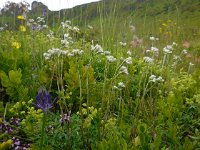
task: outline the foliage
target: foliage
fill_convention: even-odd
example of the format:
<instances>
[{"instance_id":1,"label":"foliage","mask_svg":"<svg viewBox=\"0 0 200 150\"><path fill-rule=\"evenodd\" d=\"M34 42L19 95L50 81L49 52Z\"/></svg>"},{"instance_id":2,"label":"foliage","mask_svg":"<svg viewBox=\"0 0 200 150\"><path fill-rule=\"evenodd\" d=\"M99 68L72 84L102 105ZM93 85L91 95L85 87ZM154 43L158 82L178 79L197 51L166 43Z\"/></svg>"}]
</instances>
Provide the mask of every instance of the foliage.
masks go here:
<instances>
[{"instance_id":1,"label":"foliage","mask_svg":"<svg viewBox=\"0 0 200 150\"><path fill-rule=\"evenodd\" d=\"M8 75L6 75L6 73L2 71L0 72L1 82L2 86L6 88L6 93L11 97L13 101L26 100L28 97L28 88L24 87L21 83L22 73L21 75L21 71L20 69L16 71L13 70L9 71Z\"/></svg>"},{"instance_id":2,"label":"foliage","mask_svg":"<svg viewBox=\"0 0 200 150\"><path fill-rule=\"evenodd\" d=\"M23 15L32 16L27 11L17 15L16 31L5 27L0 30L0 97L3 102L3 106L0 111L1 115L0 122L1 131L0 144L1 149L9 148L14 149L28 148L33 149L93 149L106 150L147 149L198 149L200 145L200 88L198 44L195 44L195 40L199 40L199 36L190 32L188 25L182 25L193 18L184 18L190 12L197 12L190 7L197 8L198 1L189 2L188 0L180 1L137 0L115 1L110 0L98 2L98 6L94 3L87 7L81 5L82 11L75 9L72 21L64 20L63 9L60 13L60 17L55 23L55 18L49 14L50 19L46 14L42 17L28 19ZM199 23L191 22L192 28ZM53 22L53 26L48 26L48 21ZM179 16L186 8L187 12ZM78 24L83 25L79 29Z\"/></svg>"}]
</instances>

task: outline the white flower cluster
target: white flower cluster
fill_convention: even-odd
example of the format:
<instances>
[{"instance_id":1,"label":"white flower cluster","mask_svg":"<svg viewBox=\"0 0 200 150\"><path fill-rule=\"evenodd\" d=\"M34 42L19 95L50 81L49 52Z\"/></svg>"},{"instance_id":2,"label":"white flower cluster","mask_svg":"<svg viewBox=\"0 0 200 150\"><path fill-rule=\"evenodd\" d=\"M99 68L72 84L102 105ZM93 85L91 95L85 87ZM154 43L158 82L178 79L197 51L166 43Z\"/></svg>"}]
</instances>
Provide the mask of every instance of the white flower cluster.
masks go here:
<instances>
[{"instance_id":1,"label":"white flower cluster","mask_svg":"<svg viewBox=\"0 0 200 150\"><path fill-rule=\"evenodd\" d=\"M123 82L119 82L117 86L113 86L113 89L118 90L123 89L121 88L125 88L125 86Z\"/></svg>"},{"instance_id":2,"label":"white flower cluster","mask_svg":"<svg viewBox=\"0 0 200 150\"><path fill-rule=\"evenodd\" d=\"M190 61L189 66L193 66L195 65L191 62Z\"/></svg>"},{"instance_id":3,"label":"white flower cluster","mask_svg":"<svg viewBox=\"0 0 200 150\"><path fill-rule=\"evenodd\" d=\"M128 49L127 53L130 57L132 54L133 53L129 50Z\"/></svg>"},{"instance_id":4,"label":"white flower cluster","mask_svg":"<svg viewBox=\"0 0 200 150\"><path fill-rule=\"evenodd\" d=\"M116 61L116 58L110 55L105 57L107 58L108 62L112 63L112 62Z\"/></svg>"},{"instance_id":5,"label":"white flower cluster","mask_svg":"<svg viewBox=\"0 0 200 150\"><path fill-rule=\"evenodd\" d=\"M72 31L75 32L79 32L80 29L76 26L72 27L71 25L71 21L67 20L65 22L61 22L61 25L63 29L67 29Z\"/></svg>"},{"instance_id":6,"label":"white flower cluster","mask_svg":"<svg viewBox=\"0 0 200 150\"><path fill-rule=\"evenodd\" d=\"M76 26L75 25L72 29L72 31L77 32L79 32L79 28Z\"/></svg>"},{"instance_id":7,"label":"white flower cluster","mask_svg":"<svg viewBox=\"0 0 200 150\"><path fill-rule=\"evenodd\" d=\"M173 42L172 45L168 45L165 47L163 49L164 54L171 54L173 51L175 46L176 48L177 44L178 43Z\"/></svg>"},{"instance_id":8,"label":"white flower cluster","mask_svg":"<svg viewBox=\"0 0 200 150\"><path fill-rule=\"evenodd\" d=\"M112 54L111 53L110 51L104 51L104 55L108 56Z\"/></svg>"},{"instance_id":9,"label":"white flower cluster","mask_svg":"<svg viewBox=\"0 0 200 150\"><path fill-rule=\"evenodd\" d=\"M57 48L54 48L50 49L45 53L43 55L45 59L45 60L49 60L53 57L55 56L60 57L60 55L66 56L69 52L66 50L62 50Z\"/></svg>"},{"instance_id":10,"label":"white flower cluster","mask_svg":"<svg viewBox=\"0 0 200 150\"><path fill-rule=\"evenodd\" d=\"M187 54L188 53L186 49L185 48L182 52L182 54Z\"/></svg>"},{"instance_id":11,"label":"white flower cluster","mask_svg":"<svg viewBox=\"0 0 200 150\"><path fill-rule=\"evenodd\" d=\"M127 44L128 43L122 42L120 42L120 45L125 47Z\"/></svg>"},{"instance_id":12,"label":"white flower cluster","mask_svg":"<svg viewBox=\"0 0 200 150\"><path fill-rule=\"evenodd\" d=\"M152 41L158 41L159 39L160 38L156 38L152 36L153 37L148 38Z\"/></svg>"},{"instance_id":13,"label":"white flower cluster","mask_svg":"<svg viewBox=\"0 0 200 150\"><path fill-rule=\"evenodd\" d=\"M144 62L146 62L152 64L153 64L154 61L155 60L149 57L145 57L143 58Z\"/></svg>"},{"instance_id":14,"label":"white flower cluster","mask_svg":"<svg viewBox=\"0 0 200 150\"><path fill-rule=\"evenodd\" d=\"M72 38L73 37L70 37L69 33L65 34L64 34L63 38L65 39L61 40L61 44L65 47L68 48L70 43L73 43Z\"/></svg>"},{"instance_id":15,"label":"white flower cluster","mask_svg":"<svg viewBox=\"0 0 200 150\"><path fill-rule=\"evenodd\" d=\"M91 47L91 51L94 51L92 52L103 54L104 52L102 47L98 44L94 45L96 46L92 45Z\"/></svg>"},{"instance_id":16,"label":"white flower cluster","mask_svg":"<svg viewBox=\"0 0 200 150\"><path fill-rule=\"evenodd\" d=\"M128 70L126 66L121 66L120 70L119 68L119 72L120 74L124 74L128 75L128 73L129 75Z\"/></svg>"},{"instance_id":17,"label":"white flower cluster","mask_svg":"<svg viewBox=\"0 0 200 150\"><path fill-rule=\"evenodd\" d=\"M45 22L44 18L40 17L37 17L36 21L37 19L37 23L45 23Z\"/></svg>"},{"instance_id":18,"label":"white flower cluster","mask_svg":"<svg viewBox=\"0 0 200 150\"><path fill-rule=\"evenodd\" d=\"M173 60L176 61L181 61L181 57L176 55L173 55Z\"/></svg>"},{"instance_id":19,"label":"white flower cluster","mask_svg":"<svg viewBox=\"0 0 200 150\"><path fill-rule=\"evenodd\" d=\"M117 59L113 56L112 56L110 51L104 51L102 47L100 46L102 45L97 44L94 46L95 45L91 45L91 51L98 54L105 55L108 62L111 63L116 61Z\"/></svg>"},{"instance_id":20,"label":"white flower cluster","mask_svg":"<svg viewBox=\"0 0 200 150\"><path fill-rule=\"evenodd\" d=\"M164 80L160 75L158 78L154 75L151 75L149 78L149 82L155 82L153 83L158 82L164 82Z\"/></svg>"},{"instance_id":21,"label":"white flower cluster","mask_svg":"<svg viewBox=\"0 0 200 150\"><path fill-rule=\"evenodd\" d=\"M158 54L159 53L159 49L156 47L151 47L151 49L150 50L146 50L147 53L151 53Z\"/></svg>"},{"instance_id":22,"label":"white flower cluster","mask_svg":"<svg viewBox=\"0 0 200 150\"><path fill-rule=\"evenodd\" d=\"M27 26L31 27L33 31L34 30L41 30L49 28L48 27L45 23L44 25L45 21L44 18L38 17L36 20L36 21L33 19L29 19L27 22Z\"/></svg>"},{"instance_id":23,"label":"white flower cluster","mask_svg":"<svg viewBox=\"0 0 200 150\"><path fill-rule=\"evenodd\" d=\"M7 28L8 25L6 24L5 23L4 27L0 27L0 31L2 31Z\"/></svg>"},{"instance_id":24,"label":"white flower cluster","mask_svg":"<svg viewBox=\"0 0 200 150\"><path fill-rule=\"evenodd\" d=\"M171 45L167 45L167 46L163 48L163 52L166 54L171 54L173 50L173 46Z\"/></svg>"},{"instance_id":25,"label":"white flower cluster","mask_svg":"<svg viewBox=\"0 0 200 150\"><path fill-rule=\"evenodd\" d=\"M178 44L174 42L172 44L173 48L174 47L178 46Z\"/></svg>"},{"instance_id":26,"label":"white flower cluster","mask_svg":"<svg viewBox=\"0 0 200 150\"><path fill-rule=\"evenodd\" d=\"M154 52L158 52L160 50L156 47L151 47L151 51Z\"/></svg>"},{"instance_id":27,"label":"white flower cluster","mask_svg":"<svg viewBox=\"0 0 200 150\"><path fill-rule=\"evenodd\" d=\"M132 64L132 59L133 58L129 57L125 59L124 62L129 65L130 64Z\"/></svg>"},{"instance_id":28,"label":"white flower cluster","mask_svg":"<svg viewBox=\"0 0 200 150\"><path fill-rule=\"evenodd\" d=\"M82 55L84 51L82 50L77 49L73 49L72 52L71 52L67 55L71 57L78 56Z\"/></svg>"},{"instance_id":29,"label":"white flower cluster","mask_svg":"<svg viewBox=\"0 0 200 150\"><path fill-rule=\"evenodd\" d=\"M28 22L30 23L34 23L35 22L34 19L29 19Z\"/></svg>"},{"instance_id":30,"label":"white flower cluster","mask_svg":"<svg viewBox=\"0 0 200 150\"><path fill-rule=\"evenodd\" d=\"M54 36L53 37L54 32L50 30L49 33L48 35L47 33L47 37L48 37L50 41L53 40Z\"/></svg>"},{"instance_id":31,"label":"white flower cluster","mask_svg":"<svg viewBox=\"0 0 200 150\"><path fill-rule=\"evenodd\" d=\"M88 25L88 28L92 30L94 28L90 25Z\"/></svg>"},{"instance_id":32,"label":"white flower cluster","mask_svg":"<svg viewBox=\"0 0 200 150\"><path fill-rule=\"evenodd\" d=\"M64 30L66 28L70 30L72 29L71 22L72 21L66 20L65 22L61 22L61 25Z\"/></svg>"},{"instance_id":33,"label":"white flower cluster","mask_svg":"<svg viewBox=\"0 0 200 150\"><path fill-rule=\"evenodd\" d=\"M124 63L128 65L132 64L132 57L125 58L121 57L120 60Z\"/></svg>"}]
</instances>

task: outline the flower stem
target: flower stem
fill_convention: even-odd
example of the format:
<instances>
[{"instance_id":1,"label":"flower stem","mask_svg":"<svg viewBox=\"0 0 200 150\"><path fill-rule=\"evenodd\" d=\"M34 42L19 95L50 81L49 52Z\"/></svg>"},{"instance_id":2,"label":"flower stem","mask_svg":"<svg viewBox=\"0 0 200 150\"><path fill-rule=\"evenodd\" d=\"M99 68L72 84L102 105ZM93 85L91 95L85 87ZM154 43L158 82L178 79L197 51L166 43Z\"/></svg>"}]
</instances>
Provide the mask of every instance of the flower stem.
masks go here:
<instances>
[{"instance_id":1,"label":"flower stem","mask_svg":"<svg viewBox=\"0 0 200 150\"><path fill-rule=\"evenodd\" d=\"M41 134L41 138L39 150L42 150L44 146L43 147L44 143L44 139L45 129L46 115L45 113L43 117L42 127Z\"/></svg>"}]
</instances>

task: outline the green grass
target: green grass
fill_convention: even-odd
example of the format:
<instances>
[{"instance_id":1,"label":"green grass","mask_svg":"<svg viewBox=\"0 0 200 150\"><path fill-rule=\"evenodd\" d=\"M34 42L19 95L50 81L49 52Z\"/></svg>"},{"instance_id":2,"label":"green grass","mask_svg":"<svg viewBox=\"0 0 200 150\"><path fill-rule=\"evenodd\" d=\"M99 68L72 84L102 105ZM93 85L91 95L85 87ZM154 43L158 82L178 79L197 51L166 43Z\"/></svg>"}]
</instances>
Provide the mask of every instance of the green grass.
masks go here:
<instances>
[{"instance_id":1,"label":"green grass","mask_svg":"<svg viewBox=\"0 0 200 150\"><path fill-rule=\"evenodd\" d=\"M79 6L64 12L70 16L63 16L63 9L60 13L62 17L55 19L59 12L49 12L49 16L45 18L50 28L32 30L31 26L26 26L26 33L18 30L20 24L26 25L26 20L20 21L16 19L16 24L13 23L13 16L3 15L2 25L7 21L11 23L8 28L0 32L0 91L4 91L9 95L9 99L3 99L8 103L6 112L1 101L0 122L3 128L0 143L1 150L12 145L7 141L15 137L22 142L21 146L26 143L30 144L31 149L61 149L97 149L101 150L158 149L172 149L189 150L200 148L199 118L200 114L200 80L199 76L200 70L198 61L200 52L199 37L199 22L197 17L199 13L199 1L177 0L166 1L147 0L143 2L127 0L116 1L108 0L102 2ZM43 101L48 102L48 107L53 106L46 113L36 107L38 97L36 98L41 87L46 87L47 91L43 95ZM20 128L12 122L12 117L20 119ZM71 25L69 22L62 26L61 22L67 19L72 20ZM182 44L186 40L191 45L186 48ZM131 25L135 26L136 32L130 30ZM160 39L155 41L150 40L151 36ZM74 26L79 26L79 30L73 30ZM14 129L12 133L6 131L10 128ZM50 102L46 101L50 98L46 94L52 96ZM49 35L52 29L53 38ZM155 52L151 47L158 48ZM88 28L90 24L94 29ZM56 101L52 104L54 97ZM28 17L32 16L31 11Z\"/></svg>"}]
</instances>

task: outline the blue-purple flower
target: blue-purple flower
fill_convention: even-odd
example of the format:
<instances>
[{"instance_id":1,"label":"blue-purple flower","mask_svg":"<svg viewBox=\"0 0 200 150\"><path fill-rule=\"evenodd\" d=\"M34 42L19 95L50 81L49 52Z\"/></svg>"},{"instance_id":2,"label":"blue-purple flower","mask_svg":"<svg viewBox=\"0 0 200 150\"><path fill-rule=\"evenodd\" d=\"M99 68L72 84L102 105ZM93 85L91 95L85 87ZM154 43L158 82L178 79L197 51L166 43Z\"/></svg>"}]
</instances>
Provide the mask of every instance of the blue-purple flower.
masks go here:
<instances>
[{"instance_id":1,"label":"blue-purple flower","mask_svg":"<svg viewBox=\"0 0 200 150\"><path fill-rule=\"evenodd\" d=\"M40 89L37 96L36 95L36 100L37 100L36 104L35 104L38 109L42 109L43 111L44 112L48 112L46 111L50 109L51 108L52 108L54 101L55 103L56 97L52 103L51 102L51 96L47 90L45 90L47 89L43 87L41 88Z\"/></svg>"},{"instance_id":2,"label":"blue-purple flower","mask_svg":"<svg viewBox=\"0 0 200 150\"><path fill-rule=\"evenodd\" d=\"M27 150L30 146L30 144L25 144L21 141L19 141L21 140L15 137L13 137L12 140L13 141L12 148L16 150Z\"/></svg>"},{"instance_id":3,"label":"blue-purple flower","mask_svg":"<svg viewBox=\"0 0 200 150\"><path fill-rule=\"evenodd\" d=\"M12 117L10 120L10 124L12 125L19 126L20 120L19 118Z\"/></svg>"},{"instance_id":4,"label":"blue-purple flower","mask_svg":"<svg viewBox=\"0 0 200 150\"><path fill-rule=\"evenodd\" d=\"M36 30L37 28L37 24L33 23L32 26L32 30Z\"/></svg>"},{"instance_id":5,"label":"blue-purple flower","mask_svg":"<svg viewBox=\"0 0 200 150\"><path fill-rule=\"evenodd\" d=\"M46 16L47 11L44 7L42 10L42 16Z\"/></svg>"}]
</instances>

